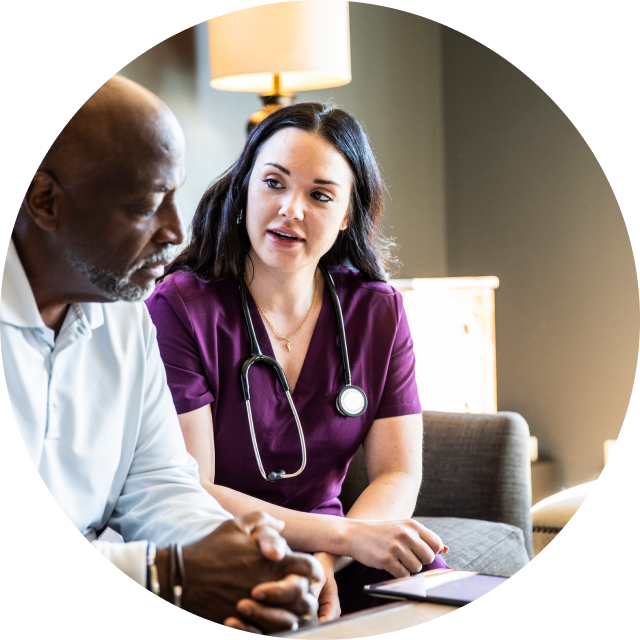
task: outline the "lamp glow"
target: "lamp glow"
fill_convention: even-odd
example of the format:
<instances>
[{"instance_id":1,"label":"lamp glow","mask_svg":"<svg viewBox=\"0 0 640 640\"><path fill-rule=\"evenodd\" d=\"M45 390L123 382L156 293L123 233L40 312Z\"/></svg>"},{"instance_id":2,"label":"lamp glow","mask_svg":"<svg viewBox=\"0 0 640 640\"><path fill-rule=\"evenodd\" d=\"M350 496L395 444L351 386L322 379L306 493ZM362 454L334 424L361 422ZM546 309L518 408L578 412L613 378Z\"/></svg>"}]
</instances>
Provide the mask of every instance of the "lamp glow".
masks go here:
<instances>
[{"instance_id":1,"label":"lamp glow","mask_svg":"<svg viewBox=\"0 0 640 640\"><path fill-rule=\"evenodd\" d=\"M351 81L351 73L348 2L340 0L306 0L265 5L224 15L208 21L211 77L211 86L220 90L279 94L296 91L343 86Z\"/></svg>"},{"instance_id":2,"label":"lamp glow","mask_svg":"<svg viewBox=\"0 0 640 640\"><path fill-rule=\"evenodd\" d=\"M604 464L606 465L612 453L616 443L616 439L608 439L604 441Z\"/></svg>"}]
</instances>

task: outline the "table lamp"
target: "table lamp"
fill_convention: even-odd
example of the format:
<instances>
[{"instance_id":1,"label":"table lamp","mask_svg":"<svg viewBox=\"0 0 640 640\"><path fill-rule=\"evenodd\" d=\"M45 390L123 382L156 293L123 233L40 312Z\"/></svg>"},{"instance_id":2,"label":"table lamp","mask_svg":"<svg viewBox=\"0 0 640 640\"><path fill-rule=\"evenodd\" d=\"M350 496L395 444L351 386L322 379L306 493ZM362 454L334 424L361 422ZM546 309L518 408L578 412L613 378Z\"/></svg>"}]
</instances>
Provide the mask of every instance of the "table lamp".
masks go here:
<instances>
[{"instance_id":1,"label":"table lamp","mask_svg":"<svg viewBox=\"0 0 640 640\"><path fill-rule=\"evenodd\" d=\"M294 100L296 91L336 87L351 82L351 73L348 2L341 0L301 0L265 5L231 13L208 21L211 85L214 89L260 93L264 107L252 115L248 125L249 131L270 113Z\"/></svg>"}]
</instances>

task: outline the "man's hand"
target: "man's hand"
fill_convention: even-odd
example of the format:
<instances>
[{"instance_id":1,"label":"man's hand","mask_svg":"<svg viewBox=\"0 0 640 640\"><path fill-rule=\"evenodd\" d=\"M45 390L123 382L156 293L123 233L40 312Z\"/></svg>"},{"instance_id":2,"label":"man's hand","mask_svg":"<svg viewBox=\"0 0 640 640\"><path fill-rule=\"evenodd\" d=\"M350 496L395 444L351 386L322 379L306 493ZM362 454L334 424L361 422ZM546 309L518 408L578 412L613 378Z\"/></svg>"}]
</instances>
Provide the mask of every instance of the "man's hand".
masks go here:
<instances>
[{"instance_id":1,"label":"man's hand","mask_svg":"<svg viewBox=\"0 0 640 640\"><path fill-rule=\"evenodd\" d=\"M309 582L307 578L292 574L280 581L260 584L251 591L252 598L240 600L236 608L242 616L253 624L243 622L239 617L229 617L223 622L227 626L251 632L265 631L270 632L287 629L297 629L299 619L308 620L313 619L318 606L316 599L309 587Z\"/></svg>"},{"instance_id":2,"label":"man's hand","mask_svg":"<svg viewBox=\"0 0 640 640\"><path fill-rule=\"evenodd\" d=\"M317 601L310 592L309 585L322 580L322 567L312 556L292 552L279 533L285 524L263 513L253 513L227 521L203 539L183 549L186 583L182 598L183 608L199 616L246 630L253 630L252 625L265 632L295 628L299 619L313 617L317 609ZM170 600L172 595L163 593L163 597ZM159 554L159 559L164 564L164 554ZM161 585L167 584L160 575ZM159 565L159 573L165 574Z\"/></svg>"}]
</instances>

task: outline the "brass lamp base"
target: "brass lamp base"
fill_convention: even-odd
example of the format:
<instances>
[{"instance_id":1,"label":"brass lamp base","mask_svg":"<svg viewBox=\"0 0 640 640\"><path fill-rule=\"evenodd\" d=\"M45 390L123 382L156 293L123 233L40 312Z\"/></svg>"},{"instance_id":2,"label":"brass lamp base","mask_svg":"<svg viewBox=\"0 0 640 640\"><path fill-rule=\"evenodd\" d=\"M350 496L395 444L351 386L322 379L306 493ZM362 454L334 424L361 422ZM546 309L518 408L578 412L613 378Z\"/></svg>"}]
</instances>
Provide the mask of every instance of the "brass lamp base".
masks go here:
<instances>
[{"instance_id":1,"label":"brass lamp base","mask_svg":"<svg viewBox=\"0 0 640 640\"><path fill-rule=\"evenodd\" d=\"M285 106L292 104L295 99L295 94L270 94L260 96L263 102L263 107L259 110L252 114L247 124L247 135L249 135L256 126L270 114Z\"/></svg>"},{"instance_id":2,"label":"brass lamp base","mask_svg":"<svg viewBox=\"0 0 640 640\"><path fill-rule=\"evenodd\" d=\"M271 93L267 94L263 94L259 97L263 100L263 107L251 116L247 125L247 135L263 120L269 115L275 111L285 106L292 104L295 99L295 94L282 91L281 84L281 78L280 74L274 74L273 81L273 89Z\"/></svg>"}]
</instances>

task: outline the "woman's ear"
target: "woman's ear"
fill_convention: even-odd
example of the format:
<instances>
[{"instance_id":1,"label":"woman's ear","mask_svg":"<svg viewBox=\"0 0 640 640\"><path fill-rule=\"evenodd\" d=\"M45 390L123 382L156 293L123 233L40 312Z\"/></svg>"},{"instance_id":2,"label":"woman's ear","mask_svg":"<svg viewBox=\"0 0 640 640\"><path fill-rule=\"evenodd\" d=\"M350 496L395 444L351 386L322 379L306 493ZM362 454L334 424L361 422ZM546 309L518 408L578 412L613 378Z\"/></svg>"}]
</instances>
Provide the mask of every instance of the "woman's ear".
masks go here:
<instances>
[{"instance_id":1,"label":"woman's ear","mask_svg":"<svg viewBox=\"0 0 640 640\"><path fill-rule=\"evenodd\" d=\"M53 176L43 171L39 171L34 175L24 200L24 209L33 222L44 230L51 230L56 228L58 223L59 205L59 199L62 195L62 188Z\"/></svg>"},{"instance_id":2,"label":"woman's ear","mask_svg":"<svg viewBox=\"0 0 640 640\"><path fill-rule=\"evenodd\" d=\"M351 196L348 207L343 220L340 226L339 231L343 231L347 229L351 220L352 215L353 211L352 212L353 206L353 196Z\"/></svg>"}]
</instances>

